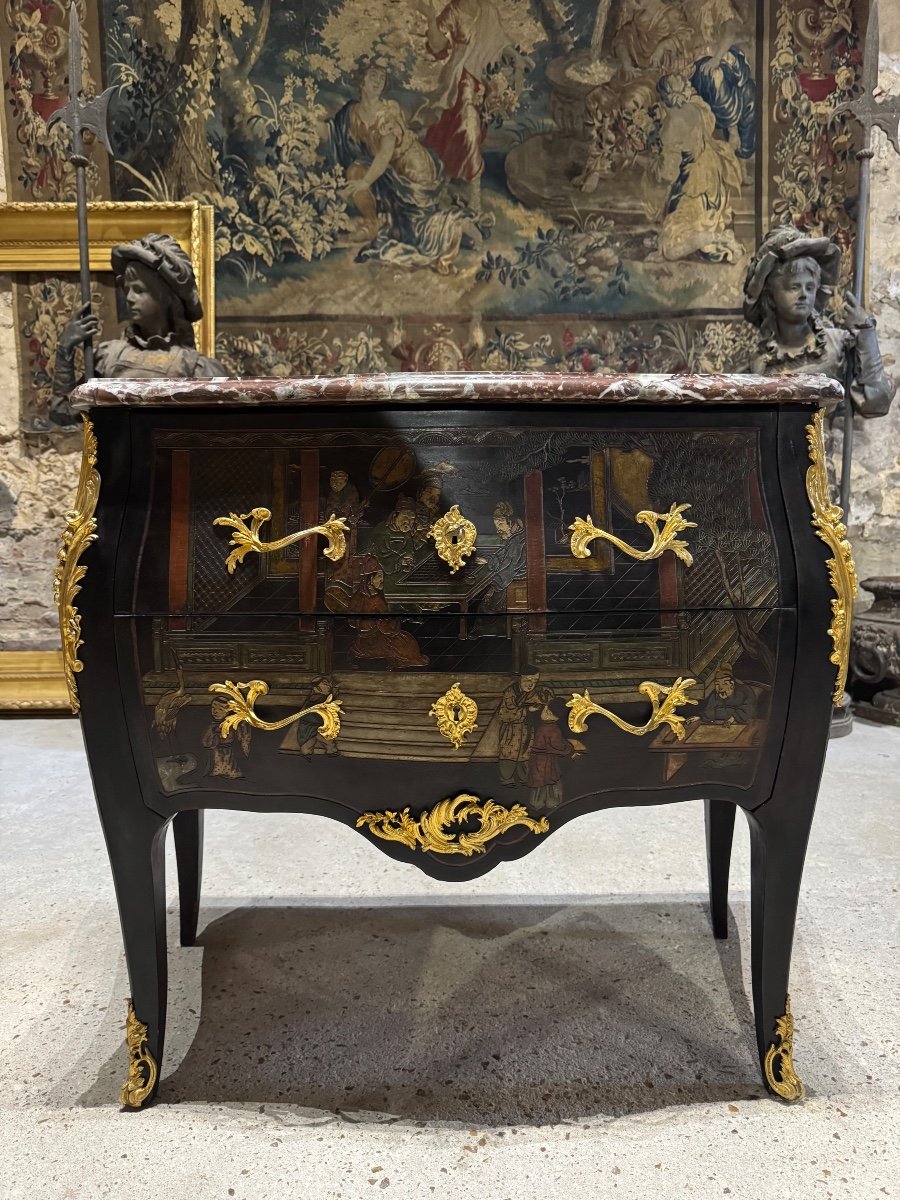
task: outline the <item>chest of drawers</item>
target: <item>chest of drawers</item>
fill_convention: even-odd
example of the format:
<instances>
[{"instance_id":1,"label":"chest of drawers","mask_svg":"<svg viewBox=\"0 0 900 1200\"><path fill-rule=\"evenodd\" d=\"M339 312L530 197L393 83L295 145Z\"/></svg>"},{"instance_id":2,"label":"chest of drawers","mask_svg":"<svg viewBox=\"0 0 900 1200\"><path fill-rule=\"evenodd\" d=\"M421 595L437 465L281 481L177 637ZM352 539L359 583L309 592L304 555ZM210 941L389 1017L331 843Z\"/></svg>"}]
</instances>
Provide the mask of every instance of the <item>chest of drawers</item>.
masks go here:
<instances>
[{"instance_id":1,"label":"chest of drawers","mask_svg":"<svg viewBox=\"0 0 900 1200\"><path fill-rule=\"evenodd\" d=\"M753 851L753 989L760 1062L768 1088L787 1099L802 1092L793 1067L788 968L801 870L826 745L832 699L842 691L855 575L839 512L829 502L822 452L822 413L840 397L836 385L821 378L398 375L309 380L180 382L92 381L74 399L85 415L82 477L60 555L57 595L73 706L79 708L121 914L132 995L128 1018L129 1072L121 1102L139 1108L157 1093L165 1027L166 991L162 849L167 826L174 826L184 944L197 933L204 808L319 813L341 821L392 857L459 884L534 849L572 818L601 808L703 799L706 804L712 923L725 937L728 868L735 808L748 813Z\"/></svg>"}]
</instances>

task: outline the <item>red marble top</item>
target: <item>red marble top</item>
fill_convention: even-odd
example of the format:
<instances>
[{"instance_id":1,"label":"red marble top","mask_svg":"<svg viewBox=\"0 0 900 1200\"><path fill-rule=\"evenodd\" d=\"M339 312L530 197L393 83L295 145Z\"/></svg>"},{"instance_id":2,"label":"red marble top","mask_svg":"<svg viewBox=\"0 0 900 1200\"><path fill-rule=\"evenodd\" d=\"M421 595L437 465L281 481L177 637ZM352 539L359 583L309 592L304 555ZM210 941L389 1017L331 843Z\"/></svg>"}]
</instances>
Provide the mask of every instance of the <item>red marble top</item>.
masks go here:
<instances>
[{"instance_id":1,"label":"red marble top","mask_svg":"<svg viewBox=\"0 0 900 1200\"><path fill-rule=\"evenodd\" d=\"M81 411L98 406L176 407L275 406L320 406L336 403L358 406L415 405L456 406L522 404L614 405L627 403L659 405L760 405L797 404L832 407L844 397L841 383L821 375L774 376L691 374L640 374L594 375L562 373L395 373L281 379L139 380L124 378L91 380L77 388L71 396L72 408Z\"/></svg>"}]
</instances>

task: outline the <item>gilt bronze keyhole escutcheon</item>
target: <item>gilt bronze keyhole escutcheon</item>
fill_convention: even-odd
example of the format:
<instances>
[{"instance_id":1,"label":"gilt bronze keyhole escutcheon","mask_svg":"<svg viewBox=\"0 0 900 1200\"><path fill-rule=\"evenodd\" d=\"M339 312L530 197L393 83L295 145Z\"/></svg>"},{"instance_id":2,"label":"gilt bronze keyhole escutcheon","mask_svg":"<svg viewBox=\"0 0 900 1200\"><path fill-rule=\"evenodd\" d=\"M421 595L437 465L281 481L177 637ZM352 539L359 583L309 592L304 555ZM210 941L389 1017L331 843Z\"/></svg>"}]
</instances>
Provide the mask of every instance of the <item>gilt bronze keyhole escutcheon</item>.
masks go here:
<instances>
[{"instance_id":1,"label":"gilt bronze keyhole escutcheon","mask_svg":"<svg viewBox=\"0 0 900 1200\"><path fill-rule=\"evenodd\" d=\"M450 566L451 574L455 574L464 563L465 559L475 551L477 531L475 525L462 515L458 506L454 504L445 515L433 524L427 536L434 540L437 553Z\"/></svg>"},{"instance_id":2,"label":"gilt bronze keyhole escutcheon","mask_svg":"<svg viewBox=\"0 0 900 1200\"><path fill-rule=\"evenodd\" d=\"M457 682L439 699L431 707L429 715L435 717L440 733L451 741L455 749L459 749L466 735L477 728L478 707L475 701L464 693Z\"/></svg>"}]
</instances>

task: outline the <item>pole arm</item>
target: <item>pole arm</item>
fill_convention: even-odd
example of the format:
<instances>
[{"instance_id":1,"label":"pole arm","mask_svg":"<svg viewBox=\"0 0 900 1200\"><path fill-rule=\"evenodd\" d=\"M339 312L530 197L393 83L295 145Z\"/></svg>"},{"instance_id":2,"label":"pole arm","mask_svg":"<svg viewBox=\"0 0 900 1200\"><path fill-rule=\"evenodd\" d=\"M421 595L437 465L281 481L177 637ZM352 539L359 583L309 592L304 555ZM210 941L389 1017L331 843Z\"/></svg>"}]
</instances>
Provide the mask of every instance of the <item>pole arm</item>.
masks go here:
<instances>
[{"instance_id":1,"label":"pole arm","mask_svg":"<svg viewBox=\"0 0 900 1200\"><path fill-rule=\"evenodd\" d=\"M90 132L112 154L108 131L108 108L114 89L109 87L99 96L89 99L83 98L82 52L80 23L76 6L73 0L69 13L69 54L68 75L69 99L65 106L53 113L47 123L49 129L59 121L71 131L72 148L69 158L75 168L77 224L79 249L79 274L82 305L89 315L92 309L89 258L88 205L86 172L89 164L85 143L85 132ZM88 336L83 345L85 376L88 380L95 375L93 343Z\"/></svg>"},{"instance_id":2,"label":"pole arm","mask_svg":"<svg viewBox=\"0 0 900 1200\"><path fill-rule=\"evenodd\" d=\"M884 132L895 151L900 154L900 98L876 99L875 93L878 83L880 46L878 0L872 0L867 26L863 56L861 92L855 99L838 105L831 114L831 119L847 113L858 122L862 130L862 145L856 155L859 166L859 186L857 210L853 288L858 303L863 304L866 272L870 199L871 161L873 157L872 130L876 126ZM849 362L845 377L845 397L843 405L844 429L840 486L840 501L845 522L849 523L852 457L854 434L852 392L852 369Z\"/></svg>"}]
</instances>

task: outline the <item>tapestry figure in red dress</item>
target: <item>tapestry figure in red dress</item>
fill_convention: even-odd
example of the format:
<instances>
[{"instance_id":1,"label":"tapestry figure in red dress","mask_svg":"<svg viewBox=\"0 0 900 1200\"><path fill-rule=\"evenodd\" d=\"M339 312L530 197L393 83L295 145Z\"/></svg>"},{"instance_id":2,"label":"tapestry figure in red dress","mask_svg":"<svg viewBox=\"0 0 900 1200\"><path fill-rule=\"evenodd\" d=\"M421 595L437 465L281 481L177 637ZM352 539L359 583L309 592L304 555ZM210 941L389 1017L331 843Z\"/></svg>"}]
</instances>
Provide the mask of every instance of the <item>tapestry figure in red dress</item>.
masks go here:
<instances>
[{"instance_id":1,"label":"tapestry figure in red dress","mask_svg":"<svg viewBox=\"0 0 900 1200\"><path fill-rule=\"evenodd\" d=\"M422 144L436 152L450 178L472 182L480 178L484 169L481 147L486 136L491 84L490 69L510 54L520 57L513 47L513 40L503 27L496 5L489 0L450 0L437 15L428 0L421 0L420 9L429 22L426 43L429 52L444 64L433 106L442 114L426 131Z\"/></svg>"}]
</instances>

